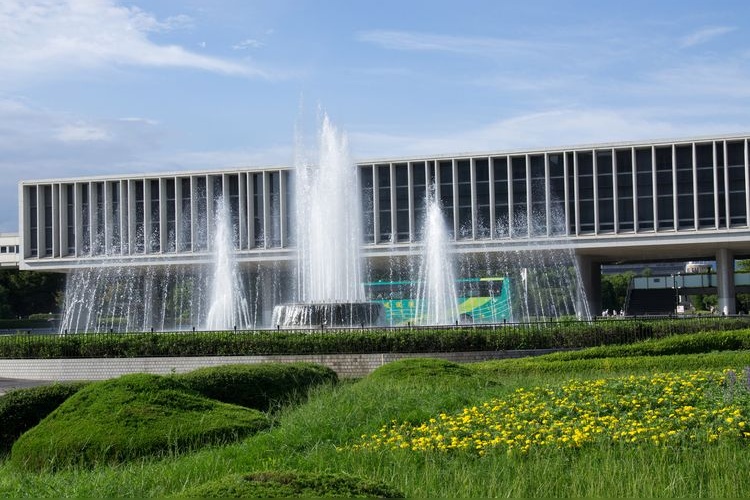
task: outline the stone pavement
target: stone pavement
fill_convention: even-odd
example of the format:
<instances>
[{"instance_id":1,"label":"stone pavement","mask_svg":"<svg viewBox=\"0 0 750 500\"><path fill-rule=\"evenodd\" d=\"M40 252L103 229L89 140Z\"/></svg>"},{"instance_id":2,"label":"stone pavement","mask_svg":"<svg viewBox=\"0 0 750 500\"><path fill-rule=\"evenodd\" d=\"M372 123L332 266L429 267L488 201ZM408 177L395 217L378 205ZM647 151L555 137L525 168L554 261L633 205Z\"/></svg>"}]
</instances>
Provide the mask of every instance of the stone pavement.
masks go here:
<instances>
[{"instance_id":1,"label":"stone pavement","mask_svg":"<svg viewBox=\"0 0 750 500\"><path fill-rule=\"evenodd\" d=\"M0 378L0 396L14 389L24 388L31 387L48 384L53 383L49 381L32 380L18 379L4 378Z\"/></svg>"}]
</instances>

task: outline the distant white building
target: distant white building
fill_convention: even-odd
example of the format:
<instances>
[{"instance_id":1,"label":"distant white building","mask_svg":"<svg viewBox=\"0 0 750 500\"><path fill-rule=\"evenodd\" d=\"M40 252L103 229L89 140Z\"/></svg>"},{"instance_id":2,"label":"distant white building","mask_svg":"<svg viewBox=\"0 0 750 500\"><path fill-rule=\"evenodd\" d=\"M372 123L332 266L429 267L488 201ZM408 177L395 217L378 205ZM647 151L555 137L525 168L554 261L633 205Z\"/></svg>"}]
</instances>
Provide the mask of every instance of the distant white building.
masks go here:
<instances>
[{"instance_id":1,"label":"distant white building","mask_svg":"<svg viewBox=\"0 0 750 500\"><path fill-rule=\"evenodd\" d=\"M17 268L19 267L20 253L20 235L13 233L0 233L0 268L5 268L12 267Z\"/></svg>"}]
</instances>

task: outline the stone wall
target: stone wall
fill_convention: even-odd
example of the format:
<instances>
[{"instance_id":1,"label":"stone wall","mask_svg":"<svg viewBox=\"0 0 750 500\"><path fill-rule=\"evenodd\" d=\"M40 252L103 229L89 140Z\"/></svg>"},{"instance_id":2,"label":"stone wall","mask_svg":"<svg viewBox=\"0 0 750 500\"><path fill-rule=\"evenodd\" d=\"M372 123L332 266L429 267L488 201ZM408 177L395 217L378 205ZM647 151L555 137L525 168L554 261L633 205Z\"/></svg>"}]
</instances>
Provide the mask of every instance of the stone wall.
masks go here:
<instances>
[{"instance_id":1,"label":"stone wall","mask_svg":"<svg viewBox=\"0 0 750 500\"><path fill-rule=\"evenodd\" d=\"M461 363L539 355L555 351L542 349L536 350L489 351L440 353L402 353L356 354L299 355L179 357L49 359L0 359L0 378L49 381L90 380L102 380L130 373L150 373L157 374L184 373L198 368L231 364L248 364L270 362L294 362L301 361L317 363L330 367L342 378L356 378L363 377L382 365L396 360L410 358L438 358Z\"/></svg>"}]
</instances>

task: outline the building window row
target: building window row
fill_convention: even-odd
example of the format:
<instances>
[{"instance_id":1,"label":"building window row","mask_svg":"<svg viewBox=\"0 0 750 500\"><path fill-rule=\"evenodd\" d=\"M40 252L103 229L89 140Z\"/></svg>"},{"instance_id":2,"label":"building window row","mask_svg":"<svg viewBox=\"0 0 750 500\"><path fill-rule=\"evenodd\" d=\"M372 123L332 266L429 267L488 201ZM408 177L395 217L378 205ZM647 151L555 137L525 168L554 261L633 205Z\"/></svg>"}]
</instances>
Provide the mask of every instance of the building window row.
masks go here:
<instances>
[{"instance_id":1,"label":"building window row","mask_svg":"<svg viewBox=\"0 0 750 500\"><path fill-rule=\"evenodd\" d=\"M360 165L364 223L364 242L369 243L419 241L427 189L434 189L441 202L450 234L457 240L548 237L748 227L750 180L748 161L748 139L741 139L577 150L567 151L367 164Z\"/></svg>"},{"instance_id":2,"label":"building window row","mask_svg":"<svg viewBox=\"0 0 750 500\"><path fill-rule=\"evenodd\" d=\"M451 237L457 240L476 240L635 233L748 227L750 180L748 139L718 140L450 158L359 164L364 242L373 244L421 241L426 195L434 190L441 204ZM292 243L289 169L180 175L175 176L25 184L22 190L24 257L76 257L92 255L128 255L209 251L212 244L217 204L222 199L229 207L235 247L242 250L287 247Z\"/></svg>"},{"instance_id":3,"label":"building window row","mask_svg":"<svg viewBox=\"0 0 750 500\"><path fill-rule=\"evenodd\" d=\"M181 252L201 252L210 250L216 228L216 217L219 202L227 203L235 247L239 249L285 247L289 215L287 190L289 173L286 169L235 173L131 179L120 179L24 185L23 193L25 257L77 257L95 255L128 255Z\"/></svg>"}]
</instances>

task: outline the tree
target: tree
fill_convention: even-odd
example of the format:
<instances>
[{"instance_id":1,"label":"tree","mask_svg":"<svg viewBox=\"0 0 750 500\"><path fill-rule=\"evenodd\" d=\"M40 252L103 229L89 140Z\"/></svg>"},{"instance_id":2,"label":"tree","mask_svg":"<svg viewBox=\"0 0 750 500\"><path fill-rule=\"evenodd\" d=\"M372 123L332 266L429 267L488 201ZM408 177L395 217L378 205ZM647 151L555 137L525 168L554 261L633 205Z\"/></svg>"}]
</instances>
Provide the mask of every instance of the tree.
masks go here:
<instances>
[{"instance_id":1,"label":"tree","mask_svg":"<svg viewBox=\"0 0 750 500\"><path fill-rule=\"evenodd\" d=\"M33 272L10 269L8 270L0 270L0 316L11 317L25 317L35 313L46 313L60 311L57 301L65 283L65 275L57 273Z\"/></svg>"},{"instance_id":2,"label":"tree","mask_svg":"<svg viewBox=\"0 0 750 500\"><path fill-rule=\"evenodd\" d=\"M601 280L602 302L603 309L616 311L624 309L627 292L630 282L635 275L631 270L626 273L603 275Z\"/></svg>"}]
</instances>

